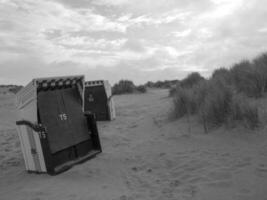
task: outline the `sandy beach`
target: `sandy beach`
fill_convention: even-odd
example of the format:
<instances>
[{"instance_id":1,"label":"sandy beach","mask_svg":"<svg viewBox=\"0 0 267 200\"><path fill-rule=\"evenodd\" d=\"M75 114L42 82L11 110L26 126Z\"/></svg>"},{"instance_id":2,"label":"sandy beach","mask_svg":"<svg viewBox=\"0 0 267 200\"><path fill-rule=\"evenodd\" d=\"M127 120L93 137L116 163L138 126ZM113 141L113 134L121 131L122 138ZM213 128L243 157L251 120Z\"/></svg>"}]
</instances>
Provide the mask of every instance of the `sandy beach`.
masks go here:
<instances>
[{"instance_id":1,"label":"sandy beach","mask_svg":"<svg viewBox=\"0 0 267 200\"><path fill-rule=\"evenodd\" d=\"M103 149L103 153L84 163L75 166L69 170L56 176L51 176L44 174L30 174L26 172L15 125L16 113L13 94L0 94L0 200L6 200L53 200L106 200L162 200L167 199L192 200L267 200L267 138L266 129L251 131L242 128L228 129L223 127L205 134L202 127L195 119L190 119L190 126L186 119L174 120L169 119L172 103L167 90L150 90L145 94L138 94L115 96L117 119L111 122L99 122L98 125Z\"/></svg>"}]
</instances>

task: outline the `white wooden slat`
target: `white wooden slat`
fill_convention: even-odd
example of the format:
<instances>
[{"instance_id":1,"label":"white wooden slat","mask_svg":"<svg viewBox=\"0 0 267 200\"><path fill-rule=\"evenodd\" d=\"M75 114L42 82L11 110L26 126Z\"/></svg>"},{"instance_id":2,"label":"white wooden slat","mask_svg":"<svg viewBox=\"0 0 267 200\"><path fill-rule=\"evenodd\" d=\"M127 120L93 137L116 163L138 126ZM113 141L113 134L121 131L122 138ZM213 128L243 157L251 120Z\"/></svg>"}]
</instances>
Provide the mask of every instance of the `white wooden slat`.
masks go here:
<instances>
[{"instance_id":1,"label":"white wooden slat","mask_svg":"<svg viewBox=\"0 0 267 200\"><path fill-rule=\"evenodd\" d=\"M17 132L19 137L21 150L23 155L25 166L26 170L29 170L28 162L28 158L26 153L26 149L25 146L24 141L21 135L22 135L22 131L21 128L22 128L21 126L17 126Z\"/></svg>"},{"instance_id":2,"label":"white wooden slat","mask_svg":"<svg viewBox=\"0 0 267 200\"><path fill-rule=\"evenodd\" d=\"M31 152L31 146L27 130L26 126L22 126L20 127L21 131L21 134L22 142L24 145L24 149L26 157L27 166L27 170L31 171L35 171L35 166L33 158Z\"/></svg>"},{"instance_id":3,"label":"white wooden slat","mask_svg":"<svg viewBox=\"0 0 267 200\"><path fill-rule=\"evenodd\" d=\"M23 154L25 162L26 168L28 170L32 171L45 172L46 170L45 164L39 136L37 133L22 125L23 126L18 126L18 132L21 144L21 146L23 149ZM19 109L18 114L19 112L18 120L28 120L34 123L37 123L37 91L36 84L32 81L18 93L17 98L17 108ZM33 155L31 150L32 148L36 149L37 153L37 155Z\"/></svg>"}]
</instances>

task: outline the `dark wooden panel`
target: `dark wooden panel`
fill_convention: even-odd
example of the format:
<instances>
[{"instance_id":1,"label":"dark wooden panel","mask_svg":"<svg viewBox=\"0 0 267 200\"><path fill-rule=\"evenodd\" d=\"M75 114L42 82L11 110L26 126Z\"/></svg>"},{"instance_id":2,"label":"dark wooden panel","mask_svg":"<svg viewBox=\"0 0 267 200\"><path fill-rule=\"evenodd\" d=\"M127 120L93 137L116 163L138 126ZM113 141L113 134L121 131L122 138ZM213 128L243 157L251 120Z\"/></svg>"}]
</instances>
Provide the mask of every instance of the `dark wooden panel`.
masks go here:
<instances>
[{"instance_id":1,"label":"dark wooden panel","mask_svg":"<svg viewBox=\"0 0 267 200\"><path fill-rule=\"evenodd\" d=\"M105 91L105 89L103 85L98 85L100 86L89 87L85 87L84 102L84 110L86 111L90 111L94 113L95 113L97 120L107 120L109 117L107 101L107 97Z\"/></svg>"},{"instance_id":2,"label":"dark wooden panel","mask_svg":"<svg viewBox=\"0 0 267 200\"><path fill-rule=\"evenodd\" d=\"M69 88L62 91L62 98L64 102L65 107L67 116L68 116L68 121L70 124L70 128L72 131L73 138L74 140L74 144L77 144L87 140L90 139L90 134L88 130L86 118L83 113L79 93L77 89L75 88Z\"/></svg>"},{"instance_id":3,"label":"dark wooden panel","mask_svg":"<svg viewBox=\"0 0 267 200\"><path fill-rule=\"evenodd\" d=\"M77 145L76 146L77 155L78 157L82 157L86 155L89 152L93 150L94 150L93 143L92 145L92 141L91 139L86 141L85 141Z\"/></svg>"},{"instance_id":4,"label":"dark wooden panel","mask_svg":"<svg viewBox=\"0 0 267 200\"><path fill-rule=\"evenodd\" d=\"M52 157L53 162L54 166L58 166L63 164L72 160L75 160L77 158L76 151L75 147L73 146L70 147L65 149L61 151L59 151L53 154Z\"/></svg>"},{"instance_id":5,"label":"dark wooden panel","mask_svg":"<svg viewBox=\"0 0 267 200\"><path fill-rule=\"evenodd\" d=\"M51 153L54 153L68 147L72 146L74 142L74 138L66 115L66 111L64 103L62 100L62 93L61 95L62 90L56 90L52 91L42 91L38 93L38 104L39 114L41 122L47 129L47 133L49 145Z\"/></svg>"}]
</instances>

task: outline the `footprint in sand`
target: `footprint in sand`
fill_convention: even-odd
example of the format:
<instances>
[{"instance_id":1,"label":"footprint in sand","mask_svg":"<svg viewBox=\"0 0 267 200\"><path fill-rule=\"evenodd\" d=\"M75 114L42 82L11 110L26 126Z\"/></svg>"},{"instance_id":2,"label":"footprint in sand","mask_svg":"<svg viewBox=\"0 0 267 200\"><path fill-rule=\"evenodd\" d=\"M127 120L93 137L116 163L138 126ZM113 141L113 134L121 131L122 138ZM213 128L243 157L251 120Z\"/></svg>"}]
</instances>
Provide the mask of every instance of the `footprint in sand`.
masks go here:
<instances>
[{"instance_id":1,"label":"footprint in sand","mask_svg":"<svg viewBox=\"0 0 267 200\"><path fill-rule=\"evenodd\" d=\"M144 166L135 166L130 169L135 172L144 171L148 173L151 173L153 170L151 168L147 168Z\"/></svg>"},{"instance_id":2,"label":"footprint in sand","mask_svg":"<svg viewBox=\"0 0 267 200\"><path fill-rule=\"evenodd\" d=\"M167 199L173 198L173 192L171 188L163 188L161 192L165 198L169 198Z\"/></svg>"},{"instance_id":3,"label":"footprint in sand","mask_svg":"<svg viewBox=\"0 0 267 200\"><path fill-rule=\"evenodd\" d=\"M131 168L133 170L131 171L137 172L145 170L145 166L135 166Z\"/></svg>"},{"instance_id":4,"label":"footprint in sand","mask_svg":"<svg viewBox=\"0 0 267 200\"><path fill-rule=\"evenodd\" d=\"M166 153L160 153L159 156L161 157L166 155Z\"/></svg>"},{"instance_id":5,"label":"footprint in sand","mask_svg":"<svg viewBox=\"0 0 267 200\"><path fill-rule=\"evenodd\" d=\"M232 176L230 172L226 171L215 171L208 173L206 177L207 177L209 181L205 183L207 186L214 187L227 188L232 186L232 182L231 180Z\"/></svg>"},{"instance_id":6,"label":"footprint in sand","mask_svg":"<svg viewBox=\"0 0 267 200\"><path fill-rule=\"evenodd\" d=\"M171 188L175 188L181 185L181 181L177 180L174 180L170 181L170 186Z\"/></svg>"},{"instance_id":7,"label":"footprint in sand","mask_svg":"<svg viewBox=\"0 0 267 200\"><path fill-rule=\"evenodd\" d=\"M208 178L203 176L192 176L192 178L188 179L188 182L191 184L201 183L209 181L208 180Z\"/></svg>"},{"instance_id":8,"label":"footprint in sand","mask_svg":"<svg viewBox=\"0 0 267 200\"><path fill-rule=\"evenodd\" d=\"M255 172L257 176L266 178L267 174L267 165L262 163L260 164L256 167Z\"/></svg>"},{"instance_id":9,"label":"footprint in sand","mask_svg":"<svg viewBox=\"0 0 267 200\"><path fill-rule=\"evenodd\" d=\"M267 144L266 146L262 146L259 151L259 155L263 156L267 156Z\"/></svg>"},{"instance_id":10,"label":"footprint in sand","mask_svg":"<svg viewBox=\"0 0 267 200\"><path fill-rule=\"evenodd\" d=\"M122 197L121 195L119 199L122 200L128 200L128 197L126 195L122 195Z\"/></svg>"},{"instance_id":11,"label":"footprint in sand","mask_svg":"<svg viewBox=\"0 0 267 200\"><path fill-rule=\"evenodd\" d=\"M252 192L248 189L244 188L242 189L241 190L240 188L239 193L244 195L245 193L247 195L251 193Z\"/></svg>"},{"instance_id":12,"label":"footprint in sand","mask_svg":"<svg viewBox=\"0 0 267 200\"><path fill-rule=\"evenodd\" d=\"M15 158L10 158L8 159L7 159L5 163L7 166L11 166L15 167L20 165L21 163L21 161L19 159Z\"/></svg>"},{"instance_id":13,"label":"footprint in sand","mask_svg":"<svg viewBox=\"0 0 267 200\"><path fill-rule=\"evenodd\" d=\"M103 185L102 188L103 189L107 189L109 187L107 185Z\"/></svg>"},{"instance_id":14,"label":"footprint in sand","mask_svg":"<svg viewBox=\"0 0 267 200\"><path fill-rule=\"evenodd\" d=\"M247 167L245 166L251 165L251 158L249 157L244 157L246 158L242 158L242 159L237 161L234 166L240 168Z\"/></svg>"},{"instance_id":15,"label":"footprint in sand","mask_svg":"<svg viewBox=\"0 0 267 200\"><path fill-rule=\"evenodd\" d=\"M212 172L211 172L207 175L209 179L213 181L222 180L227 180L232 178L232 176L230 172L226 171L214 171Z\"/></svg>"},{"instance_id":16,"label":"footprint in sand","mask_svg":"<svg viewBox=\"0 0 267 200\"><path fill-rule=\"evenodd\" d=\"M67 196L71 199L76 199L78 196L75 194L71 194Z\"/></svg>"},{"instance_id":17,"label":"footprint in sand","mask_svg":"<svg viewBox=\"0 0 267 200\"><path fill-rule=\"evenodd\" d=\"M254 198L251 196L251 191L247 189L240 189L239 191L235 196L236 198L234 199L241 200L250 200Z\"/></svg>"},{"instance_id":18,"label":"footprint in sand","mask_svg":"<svg viewBox=\"0 0 267 200\"><path fill-rule=\"evenodd\" d=\"M40 191L37 191L32 194L30 195L34 197L31 198L31 200L42 200L48 198L46 196L48 195L44 192Z\"/></svg>"},{"instance_id":19,"label":"footprint in sand","mask_svg":"<svg viewBox=\"0 0 267 200\"><path fill-rule=\"evenodd\" d=\"M222 180L224 181L215 181L206 183L206 185L211 187L226 188L230 188L232 185L232 181L226 180Z\"/></svg>"},{"instance_id":20,"label":"footprint in sand","mask_svg":"<svg viewBox=\"0 0 267 200\"><path fill-rule=\"evenodd\" d=\"M139 127L138 126L138 124L132 124L127 127L132 129L133 128Z\"/></svg>"},{"instance_id":21,"label":"footprint in sand","mask_svg":"<svg viewBox=\"0 0 267 200\"><path fill-rule=\"evenodd\" d=\"M136 172L140 170L139 169L138 167L132 167L132 169L131 167L132 171Z\"/></svg>"},{"instance_id":22,"label":"footprint in sand","mask_svg":"<svg viewBox=\"0 0 267 200\"><path fill-rule=\"evenodd\" d=\"M267 165L263 164L260 164L257 168L258 171L267 172Z\"/></svg>"},{"instance_id":23,"label":"footprint in sand","mask_svg":"<svg viewBox=\"0 0 267 200\"><path fill-rule=\"evenodd\" d=\"M182 189L183 198L187 199L191 199L195 196L198 191L198 190L197 186L191 185L186 186L183 190Z\"/></svg>"}]
</instances>

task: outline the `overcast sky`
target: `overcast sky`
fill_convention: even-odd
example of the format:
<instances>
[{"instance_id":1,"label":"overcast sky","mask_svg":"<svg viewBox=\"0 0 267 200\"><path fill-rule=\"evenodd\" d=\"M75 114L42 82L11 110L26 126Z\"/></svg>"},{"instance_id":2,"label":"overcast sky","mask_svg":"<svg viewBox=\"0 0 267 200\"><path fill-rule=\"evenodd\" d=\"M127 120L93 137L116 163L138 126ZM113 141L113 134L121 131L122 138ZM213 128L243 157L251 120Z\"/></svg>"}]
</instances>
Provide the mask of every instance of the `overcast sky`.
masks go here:
<instances>
[{"instance_id":1,"label":"overcast sky","mask_svg":"<svg viewBox=\"0 0 267 200\"><path fill-rule=\"evenodd\" d=\"M136 84L148 81L182 78L192 71L198 71L205 76L209 76L213 69L224 66L228 67L244 58L250 59L262 52L267 51L267 0L116 0L0 0L0 84L14 83L19 84L25 84L33 78L51 76L79 74L85 74L87 79L91 80L98 79L108 79L112 83L122 78L132 79Z\"/></svg>"}]
</instances>

